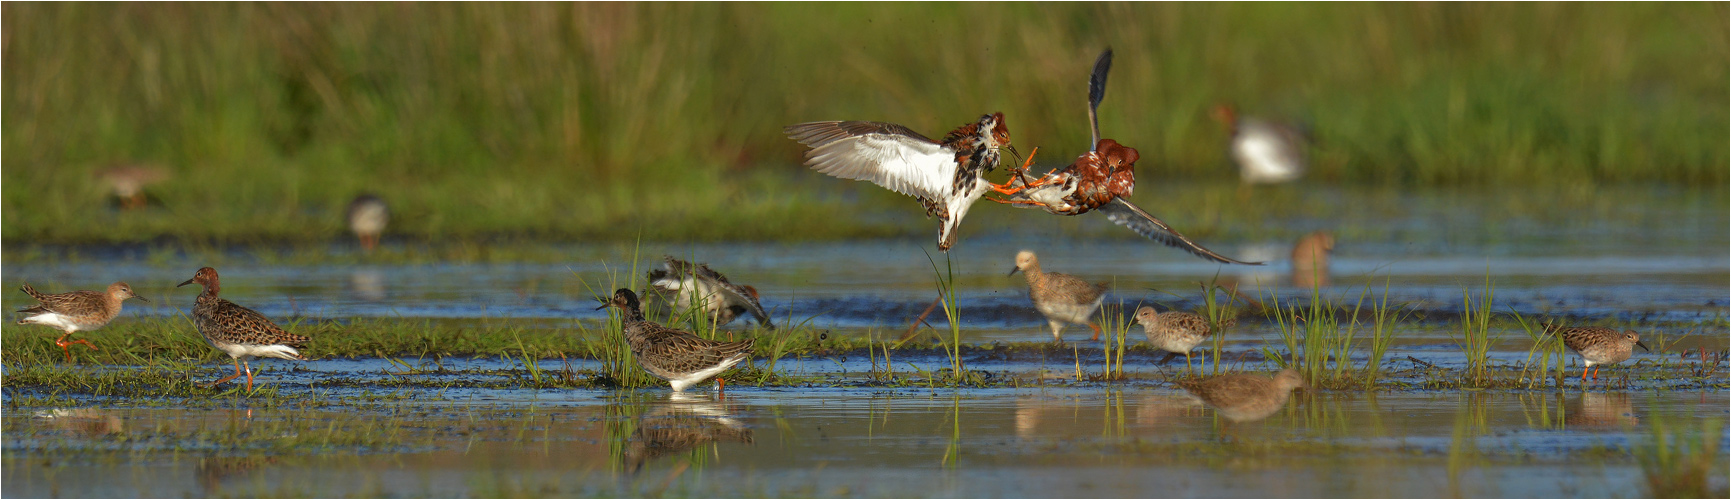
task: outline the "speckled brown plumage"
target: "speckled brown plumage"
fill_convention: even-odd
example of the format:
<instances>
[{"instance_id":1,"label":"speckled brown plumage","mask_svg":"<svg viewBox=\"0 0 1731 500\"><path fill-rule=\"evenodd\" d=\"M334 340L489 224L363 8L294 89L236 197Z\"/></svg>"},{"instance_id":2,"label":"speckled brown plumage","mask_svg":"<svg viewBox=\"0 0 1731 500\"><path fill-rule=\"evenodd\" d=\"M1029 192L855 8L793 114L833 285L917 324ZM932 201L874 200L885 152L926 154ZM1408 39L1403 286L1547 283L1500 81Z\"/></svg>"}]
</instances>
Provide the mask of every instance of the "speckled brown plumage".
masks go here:
<instances>
[{"instance_id":1,"label":"speckled brown plumage","mask_svg":"<svg viewBox=\"0 0 1731 500\"><path fill-rule=\"evenodd\" d=\"M607 305L619 308L623 314L623 332L627 343L639 364L652 375L667 380L676 392L724 371L750 356L754 339L732 342L721 342L705 339L691 333L670 328L645 320L635 293L628 289L619 289Z\"/></svg>"},{"instance_id":2,"label":"speckled brown plumage","mask_svg":"<svg viewBox=\"0 0 1731 500\"><path fill-rule=\"evenodd\" d=\"M236 374L209 384L213 386L240 376L244 364L248 390L252 388L252 375L250 371L250 358L258 356L295 360L305 360L296 349L310 341L309 337L291 333L277 326L262 314L219 297L220 279L214 268L207 267L199 269L194 277L178 285L201 284L204 290L196 297L192 313L195 327L210 345L235 359Z\"/></svg>"},{"instance_id":3,"label":"speckled brown plumage","mask_svg":"<svg viewBox=\"0 0 1731 500\"><path fill-rule=\"evenodd\" d=\"M1046 317L1052 330L1055 342L1061 341L1061 331L1064 324L1085 324L1094 330L1093 340L1098 340L1100 329L1090 318L1099 307L1108 288L1106 283L1089 283L1079 278L1061 273L1043 272L1037 257L1033 252L1024 250L1017 254L1015 266L1009 273L1023 272L1029 287L1029 297L1039 312Z\"/></svg>"},{"instance_id":4,"label":"speckled brown plumage","mask_svg":"<svg viewBox=\"0 0 1731 500\"><path fill-rule=\"evenodd\" d=\"M1286 402L1292 389L1305 387L1302 378L1295 370L1287 369L1278 373L1272 378L1254 374L1231 374L1181 381L1179 386L1227 419L1236 422L1260 420L1278 411Z\"/></svg>"},{"instance_id":5,"label":"speckled brown plumage","mask_svg":"<svg viewBox=\"0 0 1731 500\"><path fill-rule=\"evenodd\" d=\"M1195 313L1175 311L1159 312L1151 307L1143 306L1136 311L1135 318L1144 328L1146 336L1151 345L1168 352L1168 356L1160 362L1163 363L1180 353L1186 355L1188 367L1192 349L1207 339L1214 333L1205 317ZM1223 321L1222 327L1229 327L1237 324L1236 318L1228 318Z\"/></svg>"},{"instance_id":6,"label":"speckled brown plumage","mask_svg":"<svg viewBox=\"0 0 1731 500\"><path fill-rule=\"evenodd\" d=\"M93 330L103 327L121 312L124 299L135 298L147 301L144 297L136 295L125 282L115 282L102 292L90 291L79 291L51 294L40 293L26 283L21 286L22 291L38 301L38 305L19 310L25 316L18 320L17 324L41 324L59 329L64 333L54 342L61 347L70 361L69 344L82 344L94 350L95 346L82 339L71 341L65 339L74 332Z\"/></svg>"},{"instance_id":7,"label":"speckled brown plumage","mask_svg":"<svg viewBox=\"0 0 1731 500\"><path fill-rule=\"evenodd\" d=\"M1598 369L1594 366L1617 364L1630 358L1633 353L1633 347L1638 345L1645 350L1650 350L1640 341L1639 334L1632 330L1618 331L1614 329L1601 327L1562 327L1548 323L1545 327L1546 332L1560 336L1565 346L1577 353L1584 359L1582 381L1585 382L1588 368L1592 368L1593 378L1597 379Z\"/></svg>"}]
</instances>

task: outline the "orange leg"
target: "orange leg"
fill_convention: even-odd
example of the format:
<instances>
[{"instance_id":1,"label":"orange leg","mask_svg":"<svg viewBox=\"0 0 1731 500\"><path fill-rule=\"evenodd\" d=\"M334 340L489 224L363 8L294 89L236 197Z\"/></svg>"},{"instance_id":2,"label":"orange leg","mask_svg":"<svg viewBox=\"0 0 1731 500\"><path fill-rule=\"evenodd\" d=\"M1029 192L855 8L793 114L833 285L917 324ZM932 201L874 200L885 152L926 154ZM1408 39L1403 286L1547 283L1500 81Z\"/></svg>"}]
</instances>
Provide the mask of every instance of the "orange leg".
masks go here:
<instances>
[{"instance_id":1,"label":"orange leg","mask_svg":"<svg viewBox=\"0 0 1731 500\"><path fill-rule=\"evenodd\" d=\"M725 392L725 382L724 378L716 377L718 394L724 396Z\"/></svg>"},{"instance_id":2,"label":"orange leg","mask_svg":"<svg viewBox=\"0 0 1731 500\"><path fill-rule=\"evenodd\" d=\"M250 363L246 361L245 371L247 382L247 390L249 393L252 392L253 386L253 376L250 370Z\"/></svg>"},{"instance_id":3,"label":"orange leg","mask_svg":"<svg viewBox=\"0 0 1731 500\"><path fill-rule=\"evenodd\" d=\"M1597 375L1600 367L1599 366L1595 366L1593 370L1593 379L1596 383L1597 379Z\"/></svg>"},{"instance_id":4,"label":"orange leg","mask_svg":"<svg viewBox=\"0 0 1731 500\"><path fill-rule=\"evenodd\" d=\"M1586 384L1587 378L1587 374L1588 368L1584 366L1581 378L1581 382L1583 386Z\"/></svg>"},{"instance_id":5,"label":"orange leg","mask_svg":"<svg viewBox=\"0 0 1731 500\"><path fill-rule=\"evenodd\" d=\"M991 188L995 191L1002 194L1011 195L1026 189L1038 186L1043 183L1038 180L1018 188L1010 188L1008 181L1004 184L992 184ZM1012 172L1012 176L1019 176L1025 174L1038 150L1037 146L1030 153L1020 168Z\"/></svg>"},{"instance_id":6,"label":"orange leg","mask_svg":"<svg viewBox=\"0 0 1731 500\"><path fill-rule=\"evenodd\" d=\"M69 346L73 344L82 344L93 350L99 350L96 346L83 339L68 341L65 339L73 332L66 332L55 341L56 346L62 347L69 363L72 359L69 349Z\"/></svg>"},{"instance_id":7,"label":"orange leg","mask_svg":"<svg viewBox=\"0 0 1731 500\"><path fill-rule=\"evenodd\" d=\"M205 387L209 388L237 378L243 375L238 357L235 361L235 373L229 376L207 384Z\"/></svg>"},{"instance_id":8,"label":"orange leg","mask_svg":"<svg viewBox=\"0 0 1731 500\"><path fill-rule=\"evenodd\" d=\"M1090 341L1098 341L1102 330L1098 325L1093 323L1087 324L1093 329L1094 333L1093 337Z\"/></svg>"}]
</instances>

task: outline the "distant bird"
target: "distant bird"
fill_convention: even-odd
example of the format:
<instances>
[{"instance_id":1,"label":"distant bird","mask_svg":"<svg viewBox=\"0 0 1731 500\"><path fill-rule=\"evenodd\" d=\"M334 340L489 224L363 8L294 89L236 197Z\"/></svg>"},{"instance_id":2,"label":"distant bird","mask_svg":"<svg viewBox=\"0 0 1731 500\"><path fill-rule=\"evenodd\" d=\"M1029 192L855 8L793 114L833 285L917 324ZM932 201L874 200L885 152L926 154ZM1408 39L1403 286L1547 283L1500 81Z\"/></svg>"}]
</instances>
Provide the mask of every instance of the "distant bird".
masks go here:
<instances>
[{"instance_id":1,"label":"distant bird","mask_svg":"<svg viewBox=\"0 0 1731 500\"><path fill-rule=\"evenodd\" d=\"M1098 341L1101 328L1089 318L1100 307L1108 287L1106 283L1091 284L1081 279L1065 274L1044 272L1034 252L1025 250L1017 253L1015 265L1007 275L1013 275L1019 271L1024 273L1029 287L1029 296L1038 311L1047 318L1056 343L1062 341L1061 332L1065 323L1084 324L1093 329L1094 335L1091 340Z\"/></svg>"},{"instance_id":2,"label":"distant bird","mask_svg":"<svg viewBox=\"0 0 1731 500\"><path fill-rule=\"evenodd\" d=\"M1545 332L1560 336L1565 346L1580 355L1584 361L1581 383L1586 384L1587 368L1592 368L1593 380L1597 380L1598 369L1595 365L1608 365L1617 364L1630 358L1633 352L1633 347L1638 345L1644 350L1651 351L1640 340L1639 334L1632 330L1618 331L1612 328L1596 327L1562 327L1547 323L1544 327Z\"/></svg>"},{"instance_id":3,"label":"distant bird","mask_svg":"<svg viewBox=\"0 0 1731 500\"><path fill-rule=\"evenodd\" d=\"M143 208L148 202L142 190L148 185L168 179L170 174L165 170L157 167L127 164L110 167L95 172L96 177L107 184L113 195L120 200L123 209L134 209Z\"/></svg>"},{"instance_id":4,"label":"distant bird","mask_svg":"<svg viewBox=\"0 0 1731 500\"><path fill-rule=\"evenodd\" d=\"M997 190L1007 196L1005 200L992 199L1020 208L1039 208L1051 214L1073 216L1098 210L1115 223L1130 229L1142 236L1216 262L1256 265L1261 263L1243 262L1223 256L1197 244L1128 200L1135 187L1134 163L1140 159L1138 152L1111 139L1102 138L1098 126L1097 109L1104 96L1105 85L1113 53L1109 49L1100 55L1090 76L1088 89L1089 111L1093 141L1088 152L1077 158L1072 164L1049 172L1037 178L1029 178L1026 162L1020 169L1014 169L1006 189ZM1031 162L1036 150L1028 155Z\"/></svg>"},{"instance_id":5,"label":"distant bird","mask_svg":"<svg viewBox=\"0 0 1731 500\"><path fill-rule=\"evenodd\" d=\"M1186 357L1186 364L1189 369L1191 362L1191 350L1214 334L1206 318L1196 313L1173 311L1161 313L1152 307L1144 306L1136 309L1135 320L1143 326L1148 340L1151 345L1169 353L1160 363L1165 363L1181 353ZM1222 327L1230 327L1237 323L1236 318L1229 318L1223 321Z\"/></svg>"},{"instance_id":6,"label":"distant bird","mask_svg":"<svg viewBox=\"0 0 1731 500\"><path fill-rule=\"evenodd\" d=\"M929 217L936 216L940 221L938 249L947 252L957 241L956 229L971 205L989 190L1004 192L1005 187L985 180L985 176L999 165L1001 148L1015 153L1003 114L994 112L950 132L940 141L934 141L903 126L889 123L861 121L819 121L788 126L783 130L790 138L811 148L806 154L806 164L818 171L839 178L870 181L893 191L918 198Z\"/></svg>"},{"instance_id":7,"label":"distant bird","mask_svg":"<svg viewBox=\"0 0 1731 500\"><path fill-rule=\"evenodd\" d=\"M725 276L703 264L694 264L665 255L663 266L649 273L650 288L644 294L644 309L655 318L669 318L693 308L693 304L698 304L704 315L718 326L728 324L740 315L750 312L765 328L775 328L768 314L762 306L756 289L750 286L733 284Z\"/></svg>"},{"instance_id":8,"label":"distant bird","mask_svg":"<svg viewBox=\"0 0 1731 500\"><path fill-rule=\"evenodd\" d=\"M1310 233L1299 240L1294 246L1291 253L1291 279L1294 286L1300 288L1313 288L1329 285L1329 257L1335 245L1335 240L1331 233L1325 230Z\"/></svg>"},{"instance_id":9,"label":"distant bird","mask_svg":"<svg viewBox=\"0 0 1731 500\"><path fill-rule=\"evenodd\" d=\"M203 290L196 298L192 312L196 329L212 347L231 356L235 362L235 373L205 386L213 387L241 376L244 363L248 391L252 391L253 379L249 361L254 357L271 357L289 360L306 360L295 348L304 346L311 338L283 330L260 313L218 297L221 286L219 276L213 268L205 267L198 270L193 278L180 283L177 287L196 283L202 285Z\"/></svg>"},{"instance_id":10,"label":"distant bird","mask_svg":"<svg viewBox=\"0 0 1731 500\"><path fill-rule=\"evenodd\" d=\"M347 219L349 228L360 240L364 252L371 252L377 245L381 235L389 220L389 210L387 204L380 198L371 194L362 194L353 199L347 209Z\"/></svg>"},{"instance_id":11,"label":"distant bird","mask_svg":"<svg viewBox=\"0 0 1731 500\"><path fill-rule=\"evenodd\" d=\"M1180 386L1193 396L1225 418L1233 422L1242 422L1260 420L1274 414L1286 403L1292 389L1305 387L1304 381L1298 372L1286 368L1271 378L1253 374L1239 374L1221 375L1178 382Z\"/></svg>"},{"instance_id":12,"label":"distant bird","mask_svg":"<svg viewBox=\"0 0 1731 500\"><path fill-rule=\"evenodd\" d=\"M98 348L83 339L69 341L65 339L74 332L93 330L103 327L121 312L124 299L133 298L148 302L144 297L135 294L127 283L117 282L110 285L104 292L80 291L52 294L39 293L27 283L21 286L22 291L38 301L38 305L18 310L26 316L18 320L18 324L39 324L60 329L64 332L54 343L65 351L67 360L71 361L69 344L82 344L93 350Z\"/></svg>"},{"instance_id":13,"label":"distant bird","mask_svg":"<svg viewBox=\"0 0 1731 500\"><path fill-rule=\"evenodd\" d=\"M1240 166L1241 181L1246 184L1268 184L1288 182L1298 179L1305 171L1306 165L1303 150L1305 140L1303 134L1289 126L1252 117L1240 117L1231 105L1222 104L1214 107L1214 117L1230 128L1232 135L1229 147L1232 159Z\"/></svg>"},{"instance_id":14,"label":"distant bird","mask_svg":"<svg viewBox=\"0 0 1731 500\"><path fill-rule=\"evenodd\" d=\"M675 392L682 392L687 388L711 377L716 376L751 356L754 339L732 342L721 342L705 339L691 333L667 327L645 320L637 295L629 289L621 288L616 291L610 302L597 308L618 307L623 315L623 333L628 346L639 364L651 375L668 381ZM718 385L724 390L724 381L718 378Z\"/></svg>"}]
</instances>

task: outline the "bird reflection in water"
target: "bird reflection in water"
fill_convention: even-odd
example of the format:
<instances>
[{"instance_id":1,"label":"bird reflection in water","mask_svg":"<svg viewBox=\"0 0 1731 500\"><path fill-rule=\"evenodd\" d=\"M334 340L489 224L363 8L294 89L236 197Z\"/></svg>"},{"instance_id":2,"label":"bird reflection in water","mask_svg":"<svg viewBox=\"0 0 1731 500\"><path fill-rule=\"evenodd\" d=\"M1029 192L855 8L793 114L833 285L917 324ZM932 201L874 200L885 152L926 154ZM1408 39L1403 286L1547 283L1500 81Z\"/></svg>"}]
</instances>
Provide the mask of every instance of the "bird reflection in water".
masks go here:
<instances>
[{"instance_id":1,"label":"bird reflection in water","mask_svg":"<svg viewBox=\"0 0 1731 500\"><path fill-rule=\"evenodd\" d=\"M624 439L615 455L624 469L634 476L647 464L662 458L698 451L689 455L689 464L701 466L708 454L700 452L717 443L754 443L753 431L737 417L742 411L737 406L716 399L709 395L673 393L662 399L646 402L646 409L634 420L622 421L621 424L632 424L629 436Z\"/></svg>"}]
</instances>

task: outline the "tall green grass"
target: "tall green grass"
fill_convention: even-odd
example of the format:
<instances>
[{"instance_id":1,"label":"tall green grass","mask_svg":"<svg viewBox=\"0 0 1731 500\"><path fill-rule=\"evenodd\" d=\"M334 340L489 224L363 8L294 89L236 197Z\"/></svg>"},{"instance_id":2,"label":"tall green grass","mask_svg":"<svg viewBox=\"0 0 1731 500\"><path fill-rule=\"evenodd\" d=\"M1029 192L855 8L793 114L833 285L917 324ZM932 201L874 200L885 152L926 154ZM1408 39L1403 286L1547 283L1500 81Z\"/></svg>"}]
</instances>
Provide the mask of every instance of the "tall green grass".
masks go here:
<instances>
[{"instance_id":1,"label":"tall green grass","mask_svg":"<svg viewBox=\"0 0 1731 500\"><path fill-rule=\"evenodd\" d=\"M1136 149L1167 178L1229 179L1224 128L1207 117L1213 103L1235 102L1242 111L1309 125L1313 179L1401 185L1662 181L1714 185L1727 180L1727 7L1716 3L1517 4L678 4L103 4L9 3L0 8L5 85L0 85L0 227L7 240L72 242L147 241L159 236L222 242L286 241L340 235L338 213L358 191L376 191L393 204L392 234L431 238L524 234L582 237L642 234L651 238L832 237L888 230L848 219L853 206L795 180L818 175L798 167L800 148L779 132L785 124L824 119L886 120L935 136L990 111L1005 111L1018 144L1057 147L1055 158L1080 153L1086 141L1078 80L1097 51L1114 46L1118 63L1101 127ZM159 207L139 214L105 212L90 173L109 164L134 161L162 165L176 177L148 190ZM866 188L866 202L906 203L896 194Z\"/></svg>"},{"instance_id":2,"label":"tall green grass","mask_svg":"<svg viewBox=\"0 0 1731 500\"><path fill-rule=\"evenodd\" d=\"M1491 322L1493 318L1492 306L1495 288L1487 274L1485 283L1475 301L1469 288L1463 287L1463 305L1461 321L1461 330L1454 337L1461 349L1466 361L1466 376L1472 384L1484 384L1490 376L1488 355L1492 346L1501 339L1492 333Z\"/></svg>"}]
</instances>

